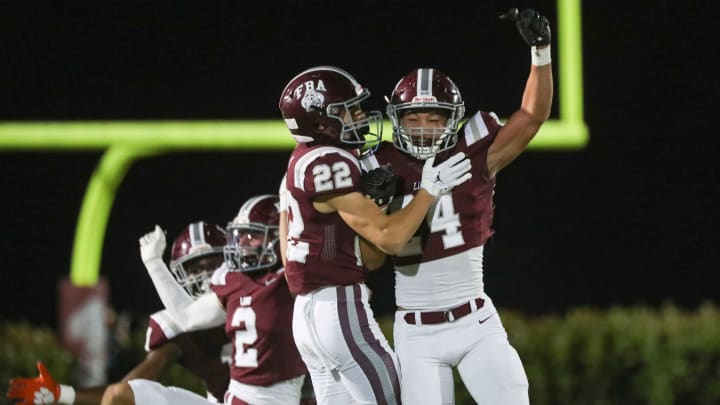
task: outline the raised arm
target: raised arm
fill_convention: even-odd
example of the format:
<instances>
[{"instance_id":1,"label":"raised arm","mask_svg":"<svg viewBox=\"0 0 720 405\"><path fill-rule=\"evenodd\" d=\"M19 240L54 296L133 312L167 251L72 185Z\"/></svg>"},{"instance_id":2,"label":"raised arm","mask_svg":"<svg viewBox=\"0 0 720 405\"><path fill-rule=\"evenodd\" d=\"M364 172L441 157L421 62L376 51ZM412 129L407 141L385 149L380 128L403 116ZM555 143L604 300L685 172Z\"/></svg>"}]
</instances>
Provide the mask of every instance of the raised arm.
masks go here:
<instances>
[{"instance_id":1,"label":"raised arm","mask_svg":"<svg viewBox=\"0 0 720 405\"><path fill-rule=\"evenodd\" d=\"M162 259L162 255L166 245L165 233L157 224L153 232L148 233L139 239L141 256L149 275L164 306L180 326L184 332L209 328L224 324L226 316L226 312L222 307L215 294L206 294L195 300L187 294L185 290L175 281Z\"/></svg>"},{"instance_id":2,"label":"raised arm","mask_svg":"<svg viewBox=\"0 0 720 405\"><path fill-rule=\"evenodd\" d=\"M512 9L501 17L514 21L519 33L531 48L531 60L530 73L526 83L520 108L511 115L504 127L500 129L496 139L489 148L487 162L489 173L494 176L522 153L538 131L540 127L548 118L550 114L553 96L553 79L550 52L551 33L548 20L537 12L531 9L518 13L516 9Z\"/></svg>"}]
</instances>

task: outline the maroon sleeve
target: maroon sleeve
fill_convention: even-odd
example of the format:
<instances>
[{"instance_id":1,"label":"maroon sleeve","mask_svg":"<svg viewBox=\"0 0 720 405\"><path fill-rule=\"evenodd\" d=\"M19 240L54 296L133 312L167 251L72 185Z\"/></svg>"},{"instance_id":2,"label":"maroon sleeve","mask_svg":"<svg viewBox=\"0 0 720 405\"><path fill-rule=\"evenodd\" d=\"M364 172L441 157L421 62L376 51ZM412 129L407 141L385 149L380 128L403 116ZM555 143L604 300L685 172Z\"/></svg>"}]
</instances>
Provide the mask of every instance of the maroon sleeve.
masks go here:
<instances>
[{"instance_id":1,"label":"maroon sleeve","mask_svg":"<svg viewBox=\"0 0 720 405\"><path fill-rule=\"evenodd\" d=\"M176 337L180 332L180 328L167 311L163 310L155 313L150 316L148 324L148 328L146 336L145 351L151 351L167 343Z\"/></svg>"},{"instance_id":2,"label":"maroon sleeve","mask_svg":"<svg viewBox=\"0 0 720 405\"><path fill-rule=\"evenodd\" d=\"M460 139L459 143L466 145L470 153L477 149L488 149L489 145L493 143L499 131L503 126L500 122L498 117L494 113L490 112L478 111L463 124L459 132Z\"/></svg>"},{"instance_id":3,"label":"maroon sleeve","mask_svg":"<svg viewBox=\"0 0 720 405\"><path fill-rule=\"evenodd\" d=\"M308 164L295 165L296 186L301 184L301 189L310 197L333 193L343 194L359 190L360 180L360 169L358 159L348 151L332 147L325 147L312 150L303 157Z\"/></svg>"}]
</instances>

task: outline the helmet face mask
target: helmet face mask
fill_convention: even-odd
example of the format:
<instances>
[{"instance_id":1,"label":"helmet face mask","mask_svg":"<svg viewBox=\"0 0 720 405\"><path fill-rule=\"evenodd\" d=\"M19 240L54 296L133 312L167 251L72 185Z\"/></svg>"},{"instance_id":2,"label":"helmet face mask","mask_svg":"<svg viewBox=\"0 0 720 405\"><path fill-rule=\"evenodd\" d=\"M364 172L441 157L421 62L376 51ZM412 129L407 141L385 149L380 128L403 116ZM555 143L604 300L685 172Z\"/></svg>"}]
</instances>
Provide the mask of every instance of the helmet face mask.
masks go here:
<instances>
[{"instance_id":1,"label":"helmet face mask","mask_svg":"<svg viewBox=\"0 0 720 405\"><path fill-rule=\"evenodd\" d=\"M225 248L224 253L225 260L231 270L246 272L266 269L272 267L279 262L275 250L275 246L278 242L279 232L277 227L269 227L263 224L252 223L242 225L230 224L228 227L228 243Z\"/></svg>"},{"instance_id":2,"label":"helmet face mask","mask_svg":"<svg viewBox=\"0 0 720 405\"><path fill-rule=\"evenodd\" d=\"M213 271L222 265L224 261L224 257L222 252L216 252L196 257L186 261L177 263L175 272L174 272L176 280L181 284L190 295L194 297L198 297L209 291L210 279Z\"/></svg>"},{"instance_id":3,"label":"helmet face mask","mask_svg":"<svg viewBox=\"0 0 720 405\"><path fill-rule=\"evenodd\" d=\"M300 73L287 84L281 95L279 106L289 130L297 142L302 143L314 142L350 148L378 147L382 134L382 113L378 111L363 112L361 104L370 97L370 92L362 86L348 73L341 69L330 66L319 66Z\"/></svg>"},{"instance_id":4,"label":"helmet face mask","mask_svg":"<svg viewBox=\"0 0 720 405\"><path fill-rule=\"evenodd\" d=\"M226 243L225 232L220 227L200 221L192 223L181 232L173 243L171 250L170 270L177 282L194 298L198 298L209 291L210 278L212 274L223 262L223 249Z\"/></svg>"},{"instance_id":5,"label":"helmet face mask","mask_svg":"<svg viewBox=\"0 0 720 405\"><path fill-rule=\"evenodd\" d=\"M235 218L227 225L227 243L224 248L224 257L226 265L230 271L249 272L272 269L279 265L279 198L274 195L262 195L248 199L243 205Z\"/></svg>"},{"instance_id":6,"label":"helmet face mask","mask_svg":"<svg viewBox=\"0 0 720 405\"><path fill-rule=\"evenodd\" d=\"M342 144L348 145L354 148L377 148L381 139L383 118L381 111L375 111L363 112L361 103L369 98L370 94L368 90L363 90L360 95L344 102L330 104L327 108L327 116L338 120L342 125L339 136L339 139Z\"/></svg>"},{"instance_id":7,"label":"helmet face mask","mask_svg":"<svg viewBox=\"0 0 720 405\"><path fill-rule=\"evenodd\" d=\"M439 153L453 148L457 142L457 131L459 124L465 113L465 108L459 90L450 78L435 69L427 69L423 68L415 70L401 79L396 85L388 104L386 112L393 125L393 142L396 148L420 160L425 160ZM447 118L443 126L423 127L409 125L403 121L403 117L410 114L440 113Z\"/></svg>"}]
</instances>

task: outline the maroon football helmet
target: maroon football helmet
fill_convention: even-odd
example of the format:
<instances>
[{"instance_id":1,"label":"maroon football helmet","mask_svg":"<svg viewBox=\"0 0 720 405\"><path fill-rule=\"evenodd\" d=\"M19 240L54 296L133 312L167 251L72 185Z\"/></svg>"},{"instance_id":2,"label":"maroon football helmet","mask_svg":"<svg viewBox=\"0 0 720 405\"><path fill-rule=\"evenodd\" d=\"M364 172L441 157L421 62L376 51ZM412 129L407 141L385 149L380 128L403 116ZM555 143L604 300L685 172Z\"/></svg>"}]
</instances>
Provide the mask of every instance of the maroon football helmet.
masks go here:
<instances>
[{"instance_id":1,"label":"maroon football helmet","mask_svg":"<svg viewBox=\"0 0 720 405\"><path fill-rule=\"evenodd\" d=\"M209 283L212 273L224 263L223 250L226 243L225 231L217 225L211 225L203 221L190 223L177 237L171 248L170 270L177 281L193 297L198 297L209 291Z\"/></svg>"},{"instance_id":2,"label":"maroon football helmet","mask_svg":"<svg viewBox=\"0 0 720 405\"><path fill-rule=\"evenodd\" d=\"M314 142L352 148L373 148L378 145L382 135L382 113L378 111L363 112L360 104L370 96L370 92L361 85L347 71L331 66L319 66L304 71L292 79L284 89L279 101L279 108L289 130L297 142L302 143Z\"/></svg>"},{"instance_id":3,"label":"maroon football helmet","mask_svg":"<svg viewBox=\"0 0 720 405\"><path fill-rule=\"evenodd\" d=\"M396 147L406 153L420 160L425 160L440 152L453 148L457 142L457 128L466 111L459 89L448 76L436 69L428 68L419 68L411 72L398 81L388 102L386 113L393 124L393 142ZM408 112L423 112L422 109L430 109L441 112L448 117L445 127L440 128L404 128L401 124L401 117Z\"/></svg>"},{"instance_id":4,"label":"maroon football helmet","mask_svg":"<svg viewBox=\"0 0 720 405\"><path fill-rule=\"evenodd\" d=\"M279 240L279 196L267 194L253 197L247 200L241 207L236 217L227 226L228 240L224 250L224 254L226 265L230 271L248 272L273 268L280 263Z\"/></svg>"}]
</instances>

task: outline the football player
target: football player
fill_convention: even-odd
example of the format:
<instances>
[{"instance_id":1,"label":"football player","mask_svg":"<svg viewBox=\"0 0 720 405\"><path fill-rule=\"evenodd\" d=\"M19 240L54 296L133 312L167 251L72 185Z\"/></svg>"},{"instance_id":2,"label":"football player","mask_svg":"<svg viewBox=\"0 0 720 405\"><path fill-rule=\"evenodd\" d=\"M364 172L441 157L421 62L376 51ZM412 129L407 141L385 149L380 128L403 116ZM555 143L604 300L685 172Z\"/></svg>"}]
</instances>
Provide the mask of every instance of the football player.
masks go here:
<instances>
[{"instance_id":1,"label":"football player","mask_svg":"<svg viewBox=\"0 0 720 405\"><path fill-rule=\"evenodd\" d=\"M210 286L213 293L200 300L193 301L167 277L161 260L157 260L165 247L163 231L158 227L140 239L143 260L163 302L171 313L180 319L182 330L194 330L224 323L227 336L232 343L231 379L224 403L229 405L258 404L299 404L303 400L301 390L307 371L294 344L291 326L293 299L289 291L280 259L278 239L279 203L276 195L261 195L249 199L241 207L237 215L227 227L228 241L225 250L225 263L212 276Z\"/></svg>"},{"instance_id":2,"label":"football player","mask_svg":"<svg viewBox=\"0 0 720 405\"><path fill-rule=\"evenodd\" d=\"M383 202L393 198L398 178L390 173L384 171L374 170L375 171L365 172L361 177L361 191L369 198L376 202L384 211L390 204ZM286 184L286 175L284 175L281 181L278 194L280 207L279 238L279 242L282 262L285 266L287 262L286 254L287 250L288 220L288 206L287 204L288 192ZM368 271L373 271L382 268L386 261L386 255L376 247L360 236L359 247L363 265ZM367 185L365 181L365 177L375 177L379 175L382 175L382 182L372 188L372 196L369 190L364 190ZM387 178L388 175L393 176L391 180Z\"/></svg>"},{"instance_id":3,"label":"football player","mask_svg":"<svg viewBox=\"0 0 720 405\"><path fill-rule=\"evenodd\" d=\"M293 319L293 334L300 353L310 372L318 404L374 403L391 404L400 403L399 380L397 360L376 322L369 304L369 291L365 284L366 270L360 252L361 237L386 253L395 254L414 233L436 197L470 178L470 164L461 152L436 167L430 158L425 166L416 197L402 210L386 215L359 191L360 169L358 158L366 143L375 144L381 139L382 113L362 110L361 104L370 93L346 71L333 66L319 66L305 70L289 81L281 94L279 108L290 132L298 143L290 157L286 177L287 229L286 274L291 292L296 295Z\"/></svg>"},{"instance_id":4,"label":"football player","mask_svg":"<svg viewBox=\"0 0 720 405\"><path fill-rule=\"evenodd\" d=\"M398 182L398 206L404 205L418 192L414 185L422 181L424 163L428 160L442 161L461 151L471 159L473 178L440 197L427 217L427 221L393 259L396 276L396 302L398 306L394 322L394 342L403 372L402 399L406 404L454 404L452 367L456 366L462 380L475 401L482 404L528 404L528 382L520 357L508 341L506 332L491 299L485 293L483 281L483 246L492 234L493 194L497 174L523 151L550 114L553 92L550 50L550 31L548 19L531 8L520 13L514 8L504 16L515 21L517 29L531 48L531 67L520 106L503 126L494 113L478 111L458 127L465 114L465 107L459 89L448 76L436 69L428 68L415 69L398 81L388 101L387 113L393 125L393 144L385 143L373 154L362 160L365 170L388 170L386 164L403 180Z\"/></svg>"},{"instance_id":5,"label":"football player","mask_svg":"<svg viewBox=\"0 0 720 405\"><path fill-rule=\"evenodd\" d=\"M229 382L229 368L221 359L229 360L229 345L222 327L218 327L186 333L181 332L179 325L166 309L150 315L146 344L147 356L119 382L107 387L79 388L57 383L41 362L37 363L39 378L18 378L11 380L7 394L8 398L19 399L22 405L45 403L88 405L107 404L146 404L150 405L166 403L200 404L217 403L217 398L222 400ZM223 228L203 222L196 222L188 225L177 237L172 245L169 278L190 297L197 299L208 293L210 274L224 262L223 254L226 238ZM208 399L186 390L175 387L166 387L156 382L175 361L203 380L207 388Z\"/></svg>"}]
</instances>

